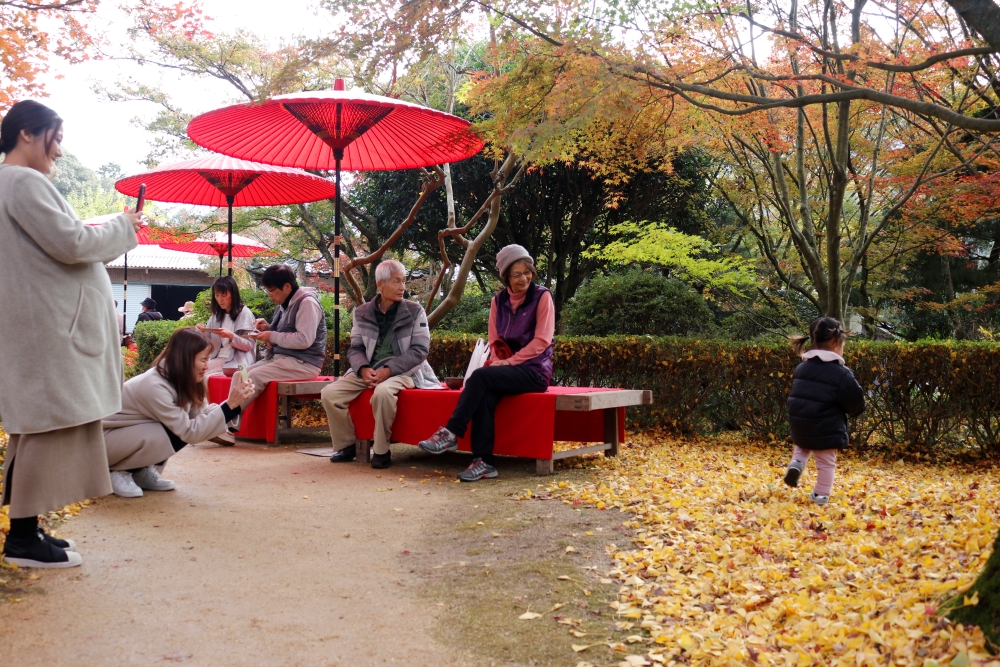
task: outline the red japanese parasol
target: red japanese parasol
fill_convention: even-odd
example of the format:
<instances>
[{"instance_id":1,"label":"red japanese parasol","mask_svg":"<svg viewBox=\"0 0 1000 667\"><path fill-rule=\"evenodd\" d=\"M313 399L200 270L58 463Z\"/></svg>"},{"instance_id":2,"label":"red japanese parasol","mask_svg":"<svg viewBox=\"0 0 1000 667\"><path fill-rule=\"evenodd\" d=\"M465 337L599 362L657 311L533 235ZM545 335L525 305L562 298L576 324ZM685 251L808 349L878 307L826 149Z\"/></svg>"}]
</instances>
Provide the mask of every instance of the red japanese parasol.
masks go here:
<instances>
[{"instance_id":1,"label":"red japanese parasol","mask_svg":"<svg viewBox=\"0 0 1000 667\"><path fill-rule=\"evenodd\" d=\"M215 232L213 236L198 238L189 241L158 244L165 249L207 255L218 255L220 263L220 277L222 274L222 258L229 252L230 262L232 257L247 257L264 254L273 254L273 251L251 239L231 233Z\"/></svg>"},{"instance_id":2,"label":"red japanese parasol","mask_svg":"<svg viewBox=\"0 0 1000 667\"><path fill-rule=\"evenodd\" d=\"M334 331L335 351L334 358L335 374L339 376L339 297L341 216L339 195L341 170L362 171L409 169L456 162L473 156L482 150L483 142L471 131L469 122L453 115L396 99L345 90L343 79L337 79L333 91L305 92L279 96L261 102L235 105L207 112L194 118L188 125L188 135L195 143L219 153L266 163L306 169L334 170L338 195L335 199L334 292L336 306Z\"/></svg>"},{"instance_id":3,"label":"red japanese parasol","mask_svg":"<svg viewBox=\"0 0 1000 667\"><path fill-rule=\"evenodd\" d=\"M192 239L194 234L178 233L166 229L143 224L136 234L138 245L159 245L165 243L179 243ZM128 258L127 251L123 256L123 287L122 312L127 314ZM120 213L114 213L93 218L86 224L93 226L103 224L121 215ZM125 322L123 318L122 335L126 335Z\"/></svg>"},{"instance_id":4,"label":"red japanese parasol","mask_svg":"<svg viewBox=\"0 0 1000 667\"><path fill-rule=\"evenodd\" d=\"M121 179L114 184L118 191L130 196L137 196L141 184L146 184L146 198L155 201L212 206L227 206L229 243L232 237L232 206L271 206L302 203L334 198L337 190L330 181L300 170L255 163L219 155L193 159L157 168L148 172ZM228 266L232 275L232 256L246 256L230 252ZM218 254L214 250L204 254Z\"/></svg>"}]
</instances>

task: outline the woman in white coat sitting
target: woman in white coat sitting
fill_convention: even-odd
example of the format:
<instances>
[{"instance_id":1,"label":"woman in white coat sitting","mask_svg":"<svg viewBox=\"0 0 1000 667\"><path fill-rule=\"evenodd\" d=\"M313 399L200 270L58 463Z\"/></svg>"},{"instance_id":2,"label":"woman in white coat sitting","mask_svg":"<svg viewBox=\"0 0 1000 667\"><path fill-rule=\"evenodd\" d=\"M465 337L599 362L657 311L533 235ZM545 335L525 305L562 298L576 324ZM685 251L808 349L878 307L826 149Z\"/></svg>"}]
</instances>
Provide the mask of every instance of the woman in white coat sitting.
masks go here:
<instances>
[{"instance_id":1,"label":"woman in white coat sitting","mask_svg":"<svg viewBox=\"0 0 1000 667\"><path fill-rule=\"evenodd\" d=\"M187 444L200 442L227 432L227 423L240 414L240 404L253 394L253 381L244 383L239 375L234 376L227 402L221 405L207 403L205 379L212 345L205 335L191 328L180 328L172 335L163 351L149 370L125 383L122 392L122 410L104 420L103 425L113 492L121 497L140 497L143 490L167 491L175 488L174 482L161 478L160 473L167 459Z\"/></svg>"},{"instance_id":2,"label":"woman in white coat sitting","mask_svg":"<svg viewBox=\"0 0 1000 667\"><path fill-rule=\"evenodd\" d=\"M242 302L237 284L231 276L217 278L212 288L211 317L206 325L197 325L198 330L207 335L213 346L213 350L210 356L208 375L222 375L224 368L238 368L241 364L248 367L255 362L254 354L255 342L235 334L241 330L254 330L254 315Z\"/></svg>"}]
</instances>

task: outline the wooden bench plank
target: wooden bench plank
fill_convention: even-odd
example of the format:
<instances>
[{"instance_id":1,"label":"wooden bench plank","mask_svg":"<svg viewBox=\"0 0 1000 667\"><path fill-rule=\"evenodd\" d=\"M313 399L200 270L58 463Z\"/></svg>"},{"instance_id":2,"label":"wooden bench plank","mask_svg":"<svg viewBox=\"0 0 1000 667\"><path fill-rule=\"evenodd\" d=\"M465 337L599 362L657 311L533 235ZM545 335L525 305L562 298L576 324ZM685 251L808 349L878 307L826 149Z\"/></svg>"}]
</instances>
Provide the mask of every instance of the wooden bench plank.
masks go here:
<instances>
[{"instance_id":1,"label":"wooden bench plank","mask_svg":"<svg viewBox=\"0 0 1000 667\"><path fill-rule=\"evenodd\" d=\"M277 382L277 392L279 396L290 396L319 395L326 386L332 384L333 380L320 380L316 381L296 382Z\"/></svg>"},{"instance_id":2,"label":"wooden bench plank","mask_svg":"<svg viewBox=\"0 0 1000 667\"><path fill-rule=\"evenodd\" d=\"M592 392L560 395L556 397L555 409L562 411L590 411L641 405L652 405L652 390L610 390L612 391Z\"/></svg>"},{"instance_id":3,"label":"wooden bench plank","mask_svg":"<svg viewBox=\"0 0 1000 667\"><path fill-rule=\"evenodd\" d=\"M566 450L553 453L552 460L559 460L607 450L612 449L612 444L607 443L597 444L597 445L575 448L570 450Z\"/></svg>"}]
</instances>

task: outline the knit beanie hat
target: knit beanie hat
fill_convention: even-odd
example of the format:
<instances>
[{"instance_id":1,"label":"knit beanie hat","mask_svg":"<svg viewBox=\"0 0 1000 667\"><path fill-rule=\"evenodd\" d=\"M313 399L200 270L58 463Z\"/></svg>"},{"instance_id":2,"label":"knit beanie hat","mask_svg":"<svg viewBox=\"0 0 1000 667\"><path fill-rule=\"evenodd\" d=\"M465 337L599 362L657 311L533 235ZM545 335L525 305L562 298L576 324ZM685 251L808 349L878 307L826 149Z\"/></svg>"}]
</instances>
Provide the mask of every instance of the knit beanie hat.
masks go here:
<instances>
[{"instance_id":1,"label":"knit beanie hat","mask_svg":"<svg viewBox=\"0 0 1000 667\"><path fill-rule=\"evenodd\" d=\"M496 257L497 267L504 284L509 283L507 273L513 264L519 261L525 261L534 268L534 263L532 258L525 248L516 244L511 244L503 248L498 252Z\"/></svg>"}]
</instances>

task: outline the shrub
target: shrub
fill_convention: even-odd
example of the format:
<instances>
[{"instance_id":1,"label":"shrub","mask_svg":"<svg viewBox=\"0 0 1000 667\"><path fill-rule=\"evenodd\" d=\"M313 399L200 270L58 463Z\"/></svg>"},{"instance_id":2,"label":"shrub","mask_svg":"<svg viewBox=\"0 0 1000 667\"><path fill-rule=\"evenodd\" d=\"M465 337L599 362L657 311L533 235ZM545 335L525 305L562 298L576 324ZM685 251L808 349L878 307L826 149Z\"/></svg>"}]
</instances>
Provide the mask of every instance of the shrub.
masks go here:
<instances>
[{"instance_id":1,"label":"shrub","mask_svg":"<svg viewBox=\"0 0 1000 667\"><path fill-rule=\"evenodd\" d=\"M679 280L640 270L633 270L618 274L593 276L579 289L573 299L563 308L562 317L566 333L572 335L673 335L690 336L710 334L715 328L713 314L699 293Z\"/></svg>"},{"instance_id":2,"label":"shrub","mask_svg":"<svg viewBox=\"0 0 1000 667\"><path fill-rule=\"evenodd\" d=\"M139 350L138 357L132 371L132 376L138 375L149 369L155 359L165 347L170 337L177 328L189 325L189 321L158 320L152 321L138 322L134 330L133 337Z\"/></svg>"},{"instance_id":3,"label":"shrub","mask_svg":"<svg viewBox=\"0 0 1000 667\"><path fill-rule=\"evenodd\" d=\"M786 344L778 343L753 343L643 336L639 337L556 337L554 384L652 389L655 403L647 408L629 408L629 421L633 426L662 428L679 433L707 433L729 430L764 440L784 440L788 434L785 404L798 359ZM1000 344L949 341L921 343L850 342L846 352L847 362L866 392L867 410L850 424L852 445L900 455L928 457L943 454L982 457L1000 455L1000 394L995 388L1000 372ZM463 376L476 336L435 335L429 359L440 376Z\"/></svg>"},{"instance_id":4,"label":"shrub","mask_svg":"<svg viewBox=\"0 0 1000 667\"><path fill-rule=\"evenodd\" d=\"M634 427L656 427L682 434L736 431L763 440L784 440L788 433L785 403L798 360L787 344L741 342L644 336L612 337L556 337L554 384L563 385L651 389L655 398L652 406L628 409L629 423ZM974 458L1000 456L1000 392L996 392L996 378L1000 376L1000 344L950 341L911 343L849 342L846 353L847 362L866 392L867 410L850 424L852 445L898 455L929 457L949 453ZM477 336L472 334L434 333L429 360L439 377L463 376ZM177 326L175 322L161 321L138 324L135 336L140 349L137 372L144 372ZM322 373L333 374L333 333L327 340L327 358ZM343 332L341 373L346 370L349 333Z\"/></svg>"},{"instance_id":5,"label":"shrub","mask_svg":"<svg viewBox=\"0 0 1000 667\"><path fill-rule=\"evenodd\" d=\"M477 291L473 293L466 293L461 300L435 327L435 331L446 331L451 332L483 335L488 333L490 305L493 295Z\"/></svg>"}]
</instances>

